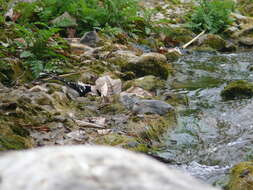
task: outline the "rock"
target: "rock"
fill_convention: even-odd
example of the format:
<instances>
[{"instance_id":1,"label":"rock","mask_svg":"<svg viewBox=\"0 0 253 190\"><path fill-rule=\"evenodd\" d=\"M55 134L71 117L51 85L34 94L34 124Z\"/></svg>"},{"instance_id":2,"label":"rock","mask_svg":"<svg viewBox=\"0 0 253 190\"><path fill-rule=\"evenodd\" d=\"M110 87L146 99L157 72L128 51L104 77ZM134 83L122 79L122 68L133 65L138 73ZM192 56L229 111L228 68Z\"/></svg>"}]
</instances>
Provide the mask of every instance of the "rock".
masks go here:
<instances>
[{"instance_id":1,"label":"rock","mask_svg":"<svg viewBox=\"0 0 253 190\"><path fill-rule=\"evenodd\" d=\"M125 63L121 65L121 68L122 72L126 72L130 71L134 72L137 77L142 77L146 75L153 75L161 78L166 80L171 72L172 72L172 68L171 64L167 63L167 59L166 56L163 55L158 53L145 53L135 59L134 59L129 62L125 62Z\"/></svg>"},{"instance_id":2,"label":"rock","mask_svg":"<svg viewBox=\"0 0 253 190\"><path fill-rule=\"evenodd\" d=\"M86 45L78 43L70 43L70 46L72 54L79 55L80 55L84 54L88 52L92 52L93 50L94 49Z\"/></svg>"},{"instance_id":3,"label":"rock","mask_svg":"<svg viewBox=\"0 0 253 190\"><path fill-rule=\"evenodd\" d=\"M240 37L239 39L239 43L246 46L253 46L253 37Z\"/></svg>"},{"instance_id":4,"label":"rock","mask_svg":"<svg viewBox=\"0 0 253 190\"><path fill-rule=\"evenodd\" d=\"M219 36L220 35L211 34L207 34L202 36L201 36L198 41L199 45L201 46L210 47L215 50L221 51L226 48L226 41Z\"/></svg>"},{"instance_id":5,"label":"rock","mask_svg":"<svg viewBox=\"0 0 253 190\"><path fill-rule=\"evenodd\" d=\"M164 88L165 86L165 82L159 79L159 78L152 75L148 75L131 81L127 81L124 85L124 89L127 89L131 87L131 86L143 88L145 90L155 92L160 89Z\"/></svg>"},{"instance_id":6,"label":"rock","mask_svg":"<svg viewBox=\"0 0 253 190\"><path fill-rule=\"evenodd\" d=\"M121 59L127 62L131 62L137 59L137 56L135 52L127 50L118 50L114 52L113 52L111 56L112 57L112 61L114 61L116 59Z\"/></svg>"},{"instance_id":7,"label":"rock","mask_svg":"<svg viewBox=\"0 0 253 190\"><path fill-rule=\"evenodd\" d=\"M242 29L238 31L233 34L232 35L233 38L246 37L249 35L252 35L253 31L253 20L252 23L248 24L245 24L241 26Z\"/></svg>"},{"instance_id":8,"label":"rock","mask_svg":"<svg viewBox=\"0 0 253 190\"><path fill-rule=\"evenodd\" d=\"M96 86L95 86L97 91L99 91L101 95L102 96L106 97L107 96L111 96L115 94L120 94L122 86L122 83L120 79L112 79L109 75L105 75L107 76L99 77L95 82Z\"/></svg>"},{"instance_id":9,"label":"rock","mask_svg":"<svg viewBox=\"0 0 253 190\"><path fill-rule=\"evenodd\" d=\"M165 115L165 114L174 109L171 105L163 101L157 100L152 100L140 99L133 94L131 94L123 92L124 93L121 93L120 101L129 109L135 113L140 114L147 114L145 113L154 114Z\"/></svg>"},{"instance_id":10,"label":"rock","mask_svg":"<svg viewBox=\"0 0 253 190\"><path fill-rule=\"evenodd\" d=\"M80 40L80 44L81 42L82 44L87 45L92 47L96 47L100 41L100 39L97 33L95 32L97 31L90 31L92 32L88 32L84 34Z\"/></svg>"},{"instance_id":11,"label":"rock","mask_svg":"<svg viewBox=\"0 0 253 190\"><path fill-rule=\"evenodd\" d=\"M232 12L234 13L231 13L231 16L235 19L237 23L246 23L244 24L249 23L253 21L253 18L251 17L246 16L236 13Z\"/></svg>"},{"instance_id":12,"label":"rock","mask_svg":"<svg viewBox=\"0 0 253 190\"><path fill-rule=\"evenodd\" d=\"M243 80L237 80L239 81L234 81L230 83L221 91L221 95L224 100L229 100L245 98L251 98L253 95L253 83L248 82Z\"/></svg>"},{"instance_id":13,"label":"rock","mask_svg":"<svg viewBox=\"0 0 253 190\"><path fill-rule=\"evenodd\" d=\"M230 180L228 186L228 190L252 190L253 188L253 162L241 162L233 167L230 174Z\"/></svg>"},{"instance_id":14,"label":"rock","mask_svg":"<svg viewBox=\"0 0 253 190\"><path fill-rule=\"evenodd\" d=\"M135 94L137 96L142 98L147 97L152 97L153 95L147 91L139 87L132 87L126 90L127 93Z\"/></svg>"},{"instance_id":15,"label":"rock","mask_svg":"<svg viewBox=\"0 0 253 190\"><path fill-rule=\"evenodd\" d=\"M146 156L123 150L109 147L87 146L65 146L63 147L48 147L20 152L7 153L0 157L0 162L1 178L0 189L9 190L43 190L67 190L71 189L76 190L86 189L89 190L97 190L101 189L108 190L155 190L204 190L215 190L216 188L201 183L192 177L174 169L170 169L164 165Z\"/></svg>"},{"instance_id":16,"label":"rock","mask_svg":"<svg viewBox=\"0 0 253 190\"><path fill-rule=\"evenodd\" d=\"M64 12L63 14L57 17L53 20L50 22L56 27L65 27L63 28L72 27L76 27L77 25L76 19L70 15L69 14L68 12Z\"/></svg>"}]
</instances>

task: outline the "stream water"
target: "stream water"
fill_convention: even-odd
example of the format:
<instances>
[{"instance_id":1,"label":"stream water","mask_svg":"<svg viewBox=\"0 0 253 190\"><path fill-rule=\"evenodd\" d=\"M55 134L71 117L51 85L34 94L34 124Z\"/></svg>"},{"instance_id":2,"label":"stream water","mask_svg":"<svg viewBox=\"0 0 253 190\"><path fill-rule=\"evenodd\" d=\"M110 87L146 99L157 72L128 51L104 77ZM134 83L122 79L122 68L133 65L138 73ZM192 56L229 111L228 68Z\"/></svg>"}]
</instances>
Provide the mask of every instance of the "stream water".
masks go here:
<instances>
[{"instance_id":1,"label":"stream water","mask_svg":"<svg viewBox=\"0 0 253 190\"><path fill-rule=\"evenodd\" d=\"M188 97L188 106L178 107L178 126L166 137L166 148L158 154L161 156L174 161L176 167L187 171L194 176L212 184L223 184L227 178L227 174L230 168L235 164L242 161L248 160L253 158L253 99L249 99L228 101L223 101L220 96L220 92L229 81L241 79L249 81L253 81L253 72L249 69L253 64L253 52L243 52L234 54L194 53L183 57L173 64L177 72L173 78L168 81L168 84L174 92Z\"/></svg>"}]
</instances>

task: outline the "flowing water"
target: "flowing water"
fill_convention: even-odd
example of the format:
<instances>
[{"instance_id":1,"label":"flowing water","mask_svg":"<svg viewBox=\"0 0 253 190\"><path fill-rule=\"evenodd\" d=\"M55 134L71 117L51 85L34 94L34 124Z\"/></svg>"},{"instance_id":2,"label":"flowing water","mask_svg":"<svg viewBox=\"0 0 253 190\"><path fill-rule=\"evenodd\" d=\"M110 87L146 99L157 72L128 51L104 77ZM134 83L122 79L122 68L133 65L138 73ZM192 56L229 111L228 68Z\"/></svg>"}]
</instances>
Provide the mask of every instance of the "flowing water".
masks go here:
<instances>
[{"instance_id":1,"label":"flowing water","mask_svg":"<svg viewBox=\"0 0 253 190\"><path fill-rule=\"evenodd\" d=\"M178 125L168 136L165 143L167 148L159 153L161 156L174 161L176 167L180 168L189 172L193 175L209 183L224 183L229 169L235 164L242 161L248 160L253 158L253 99L249 99L228 101L223 101L220 96L220 92L229 81L241 79L249 81L253 81L253 72L249 69L253 64L253 52L240 52L242 53L229 54L194 53L183 57L173 64L177 72L174 77L167 82L172 88L174 92L188 97L188 105L184 106L178 107Z\"/></svg>"}]
</instances>

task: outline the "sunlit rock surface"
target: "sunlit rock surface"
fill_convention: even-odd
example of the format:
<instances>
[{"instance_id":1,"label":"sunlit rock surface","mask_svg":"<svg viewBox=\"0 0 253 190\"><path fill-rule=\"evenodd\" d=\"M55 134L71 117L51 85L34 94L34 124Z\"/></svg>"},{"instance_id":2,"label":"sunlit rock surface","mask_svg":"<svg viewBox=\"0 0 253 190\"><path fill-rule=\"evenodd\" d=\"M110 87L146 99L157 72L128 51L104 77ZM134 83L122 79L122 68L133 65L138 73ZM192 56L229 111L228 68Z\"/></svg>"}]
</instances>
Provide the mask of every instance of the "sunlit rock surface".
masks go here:
<instances>
[{"instance_id":1,"label":"sunlit rock surface","mask_svg":"<svg viewBox=\"0 0 253 190\"><path fill-rule=\"evenodd\" d=\"M90 190L124 190L173 190L215 190L215 188L210 187L199 182L191 177L176 170L170 169L160 163L145 156L129 152L124 150L106 147L88 146L66 146L64 147L50 147L19 152L8 153L3 155L0 159L0 189L9 190L68 190L79 190L83 189Z\"/></svg>"}]
</instances>

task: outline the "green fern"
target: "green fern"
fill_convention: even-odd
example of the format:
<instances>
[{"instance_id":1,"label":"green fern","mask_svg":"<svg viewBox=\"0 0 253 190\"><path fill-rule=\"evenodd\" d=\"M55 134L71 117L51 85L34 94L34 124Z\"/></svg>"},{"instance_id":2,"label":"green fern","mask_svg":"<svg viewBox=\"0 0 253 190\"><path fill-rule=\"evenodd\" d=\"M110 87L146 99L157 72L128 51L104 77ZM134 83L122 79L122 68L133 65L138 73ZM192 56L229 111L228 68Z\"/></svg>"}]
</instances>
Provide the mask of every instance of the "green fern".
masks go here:
<instances>
[{"instance_id":1,"label":"green fern","mask_svg":"<svg viewBox=\"0 0 253 190\"><path fill-rule=\"evenodd\" d=\"M190 21L189 26L192 30L199 32L203 30L205 30L211 33L219 33L224 31L233 21L229 16L231 12L234 8L234 2L230 0L226 0L222 1L218 0L199 0L199 5L195 10L191 17Z\"/></svg>"}]
</instances>

